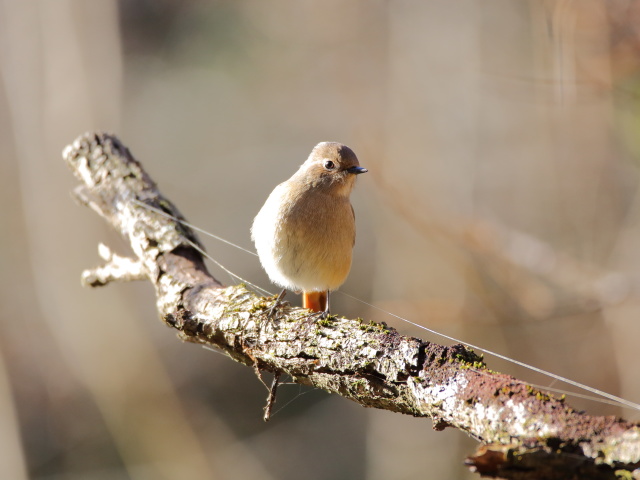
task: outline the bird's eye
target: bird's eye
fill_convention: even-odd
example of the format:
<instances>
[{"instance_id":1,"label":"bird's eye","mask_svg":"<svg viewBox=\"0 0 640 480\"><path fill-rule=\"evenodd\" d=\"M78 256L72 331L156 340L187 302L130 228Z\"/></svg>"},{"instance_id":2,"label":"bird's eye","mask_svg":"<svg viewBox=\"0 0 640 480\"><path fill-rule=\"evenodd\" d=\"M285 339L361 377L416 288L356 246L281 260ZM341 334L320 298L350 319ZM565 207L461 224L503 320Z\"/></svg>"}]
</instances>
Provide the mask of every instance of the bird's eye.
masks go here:
<instances>
[{"instance_id":1,"label":"bird's eye","mask_svg":"<svg viewBox=\"0 0 640 480\"><path fill-rule=\"evenodd\" d=\"M328 170L333 170L335 167L334 161L328 160L326 162L325 160L324 167Z\"/></svg>"}]
</instances>

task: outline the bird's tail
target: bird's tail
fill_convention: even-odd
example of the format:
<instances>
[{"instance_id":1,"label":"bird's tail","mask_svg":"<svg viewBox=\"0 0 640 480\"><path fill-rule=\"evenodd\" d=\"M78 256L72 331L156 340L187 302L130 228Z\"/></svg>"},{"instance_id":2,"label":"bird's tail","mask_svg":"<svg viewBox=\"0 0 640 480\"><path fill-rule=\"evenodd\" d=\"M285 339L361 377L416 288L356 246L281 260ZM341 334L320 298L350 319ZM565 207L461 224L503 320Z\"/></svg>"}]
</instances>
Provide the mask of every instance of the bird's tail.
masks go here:
<instances>
[{"instance_id":1,"label":"bird's tail","mask_svg":"<svg viewBox=\"0 0 640 480\"><path fill-rule=\"evenodd\" d=\"M302 296L303 298L303 307L308 309L314 312L321 312L325 311L327 304L327 291L320 291L318 292L303 292Z\"/></svg>"}]
</instances>

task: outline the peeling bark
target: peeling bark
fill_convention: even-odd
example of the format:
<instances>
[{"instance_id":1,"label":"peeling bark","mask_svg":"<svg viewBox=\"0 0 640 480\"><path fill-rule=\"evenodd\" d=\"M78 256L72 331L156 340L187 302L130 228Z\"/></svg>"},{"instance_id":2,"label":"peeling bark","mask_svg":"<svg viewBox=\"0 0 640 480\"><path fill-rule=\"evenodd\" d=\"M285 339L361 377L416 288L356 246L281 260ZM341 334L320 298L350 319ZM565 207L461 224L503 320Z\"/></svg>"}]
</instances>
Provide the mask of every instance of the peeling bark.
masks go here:
<instances>
[{"instance_id":1,"label":"peeling bark","mask_svg":"<svg viewBox=\"0 0 640 480\"><path fill-rule=\"evenodd\" d=\"M146 205L182 219L176 207L161 195L153 181L117 138L107 134L85 134L64 150L63 157L82 185L75 190L76 198L108 221L130 243L136 258L130 259L112 254L107 247L100 246L100 255L106 264L83 273L83 282L89 286L146 278L155 286L159 316L184 340L216 348L235 360L253 368L291 377L293 381L341 395L364 406L433 419L434 428L456 427L483 443L466 464L484 476L519 479L615 478L640 466L640 425L612 417L589 416L515 378L488 370L480 357L461 344L448 347L401 335L388 325L331 316L323 321L285 303L271 320L266 316L275 299L257 296L242 285L224 286L207 272L195 233L176 221L151 210Z\"/></svg>"}]
</instances>

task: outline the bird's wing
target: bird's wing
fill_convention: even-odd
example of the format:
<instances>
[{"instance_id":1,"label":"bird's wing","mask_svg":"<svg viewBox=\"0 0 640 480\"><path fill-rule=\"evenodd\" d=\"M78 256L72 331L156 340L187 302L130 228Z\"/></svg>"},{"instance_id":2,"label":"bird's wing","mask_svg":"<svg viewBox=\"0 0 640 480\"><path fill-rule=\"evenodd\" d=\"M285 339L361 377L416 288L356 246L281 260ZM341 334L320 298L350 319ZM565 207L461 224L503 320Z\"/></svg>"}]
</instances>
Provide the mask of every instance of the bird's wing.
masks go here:
<instances>
[{"instance_id":1,"label":"bird's wing","mask_svg":"<svg viewBox=\"0 0 640 480\"><path fill-rule=\"evenodd\" d=\"M352 205L350 205L352 214L353 216L354 222L354 226L355 224L355 212ZM354 229L353 242L352 247L355 246L356 235L356 231L354 227Z\"/></svg>"}]
</instances>

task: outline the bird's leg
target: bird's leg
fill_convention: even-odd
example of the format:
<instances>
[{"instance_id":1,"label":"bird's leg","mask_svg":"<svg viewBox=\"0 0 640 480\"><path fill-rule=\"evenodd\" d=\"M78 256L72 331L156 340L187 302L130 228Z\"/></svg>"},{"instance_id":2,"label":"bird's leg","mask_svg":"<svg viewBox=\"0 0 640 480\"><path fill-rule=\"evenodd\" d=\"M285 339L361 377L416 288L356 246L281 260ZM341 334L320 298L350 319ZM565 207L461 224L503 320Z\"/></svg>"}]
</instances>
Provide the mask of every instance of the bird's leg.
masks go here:
<instances>
[{"instance_id":1,"label":"bird's leg","mask_svg":"<svg viewBox=\"0 0 640 480\"><path fill-rule=\"evenodd\" d=\"M325 308L320 317L323 319L327 318L330 314L330 290L327 290L326 295L326 304Z\"/></svg>"},{"instance_id":2,"label":"bird's leg","mask_svg":"<svg viewBox=\"0 0 640 480\"><path fill-rule=\"evenodd\" d=\"M330 315L329 296L329 290L325 291L317 292L303 292L303 308L307 308L313 312L308 315L308 319L325 319Z\"/></svg>"},{"instance_id":3,"label":"bird's leg","mask_svg":"<svg viewBox=\"0 0 640 480\"><path fill-rule=\"evenodd\" d=\"M282 304L282 300L285 296L287 291L286 289L283 289L276 298L274 303L269 310L267 315L269 319L274 319L277 310Z\"/></svg>"}]
</instances>

